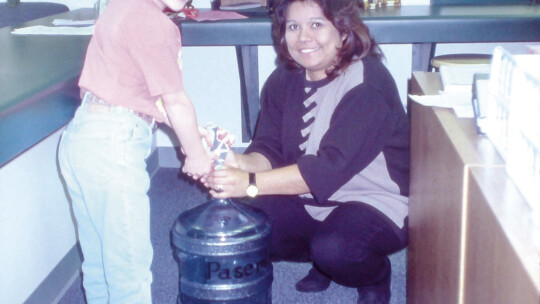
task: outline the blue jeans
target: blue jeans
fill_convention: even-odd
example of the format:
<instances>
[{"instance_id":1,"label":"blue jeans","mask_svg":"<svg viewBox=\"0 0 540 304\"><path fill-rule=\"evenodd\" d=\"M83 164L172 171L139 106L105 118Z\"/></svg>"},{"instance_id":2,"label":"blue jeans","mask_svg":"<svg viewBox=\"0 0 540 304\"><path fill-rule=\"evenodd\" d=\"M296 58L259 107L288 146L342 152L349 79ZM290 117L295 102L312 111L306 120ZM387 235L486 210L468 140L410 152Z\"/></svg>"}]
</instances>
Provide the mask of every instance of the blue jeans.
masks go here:
<instances>
[{"instance_id":1,"label":"blue jeans","mask_svg":"<svg viewBox=\"0 0 540 304\"><path fill-rule=\"evenodd\" d=\"M152 141L152 126L140 118L120 107L115 107L101 113L92 113L88 110L87 95L73 118L64 132L60 141L58 156L60 168L72 201L73 211L77 222L78 236L84 259L82 266L84 288L88 304L101 303L109 303L144 304L151 303L151 290L152 274L150 269L153 253L150 237L150 208L147 194L150 184L145 161L151 151Z\"/></svg>"}]
</instances>

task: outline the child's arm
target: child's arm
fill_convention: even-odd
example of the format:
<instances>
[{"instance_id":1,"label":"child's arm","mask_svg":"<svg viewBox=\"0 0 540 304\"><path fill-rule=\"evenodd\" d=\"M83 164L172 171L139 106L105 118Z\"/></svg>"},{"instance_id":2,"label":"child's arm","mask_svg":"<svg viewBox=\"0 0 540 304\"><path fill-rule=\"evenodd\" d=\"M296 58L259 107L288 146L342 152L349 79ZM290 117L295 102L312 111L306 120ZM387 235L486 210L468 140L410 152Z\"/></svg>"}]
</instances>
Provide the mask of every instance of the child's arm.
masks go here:
<instances>
[{"instance_id":1,"label":"child's arm","mask_svg":"<svg viewBox=\"0 0 540 304\"><path fill-rule=\"evenodd\" d=\"M185 92L166 94L161 96L163 104L169 122L179 140L184 152L186 156L182 171L196 179L209 173L212 168L213 161L203 146L199 133L195 110L191 101Z\"/></svg>"}]
</instances>

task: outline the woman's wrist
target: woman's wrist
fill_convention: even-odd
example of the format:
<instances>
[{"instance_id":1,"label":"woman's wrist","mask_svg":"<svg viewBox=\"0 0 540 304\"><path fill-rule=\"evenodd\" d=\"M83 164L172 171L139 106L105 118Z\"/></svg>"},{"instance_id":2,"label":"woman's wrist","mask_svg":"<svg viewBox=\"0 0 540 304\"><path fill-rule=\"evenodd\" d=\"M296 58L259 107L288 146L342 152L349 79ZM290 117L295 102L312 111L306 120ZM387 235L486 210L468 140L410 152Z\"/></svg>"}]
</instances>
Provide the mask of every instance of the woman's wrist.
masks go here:
<instances>
[{"instance_id":1,"label":"woman's wrist","mask_svg":"<svg viewBox=\"0 0 540 304\"><path fill-rule=\"evenodd\" d=\"M244 171L249 172L259 172L266 171L272 169L270 162L265 156L257 152L252 152L248 154L240 154L236 155L236 163L238 164L238 168Z\"/></svg>"},{"instance_id":2,"label":"woman's wrist","mask_svg":"<svg viewBox=\"0 0 540 304\"><path fill-rule=\"evenodd\" d=\"M237 168L238 168L243 171L249 172L249 163L247 160L248 158L246 154L238 154L234 153L233 155Z\"/></svg>"}]
</instances>

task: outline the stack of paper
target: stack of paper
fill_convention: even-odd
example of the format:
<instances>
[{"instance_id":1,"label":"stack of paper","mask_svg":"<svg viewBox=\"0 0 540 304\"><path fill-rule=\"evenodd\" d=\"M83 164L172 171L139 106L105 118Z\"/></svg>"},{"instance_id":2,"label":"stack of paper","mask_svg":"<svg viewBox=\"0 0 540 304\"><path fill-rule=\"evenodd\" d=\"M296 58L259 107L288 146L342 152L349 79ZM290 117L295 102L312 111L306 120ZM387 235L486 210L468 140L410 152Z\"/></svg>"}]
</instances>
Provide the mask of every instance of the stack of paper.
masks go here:
<instances>
[{"instance_id":1,"label":"stack of paper","mask_svg":"<svg viewBox=\"0 0 540 304\"><path fill-rule=\"evenodd\" d=\"M18 28L12 31L12 34L21 35L93 35L94 29L94 25L88 26L77 27L63 26L49 26L38 25L32 26L22 28Z\"/></svg>"},{"instance_id":2,"label":"stack of paper","mask_svg":"<svg viewBox=\"0 0 540 304\"><path fill-rule=\"evenodd\" d=\"M433 95L417 96L409 95L413 100L425 106L432 106L452 108L458 117L463 118L471 118L475 117L472 100L472 91L474 74L489 74L491 65L477 64L475 65L464 65L442 66L440 68L441 81L443 85L443 90L439 91L439 95Z\"/></svg>"},{"instance_id":3,"label":"stack of paper","mask_svg":"<svg viewBox=\"0 0 540 304\"><path fill-rule=\"evenodd\" d=\"M221 3L220 10L240 10L251 9L261 7L267 5L266 0L221 0Z\"/></svg>"},{"instance_id":4,"label":"stack of paper","mask_svg":"<svg viewBox=\"0 0 540 304\"><path fill-rule=\"evenodd\" d=\"M223 10L240 10L256 8L263 6L258 2L243 2L241 3L232 4L228 5L224 5L220 6L220 9Z\"/></svg>"},{"instance_id":5,"label":"stack of paper","mask_svg":"<svg viewBox=\"0 0 540 304\"><path fill-rule=\"evenodd\" d=\"M441 66L439 70L443 87L445 93L466 93L471 94L474 74L490 74L490 64L473 64L471 65L457 65Z\"/></svg>"}]
</instances>

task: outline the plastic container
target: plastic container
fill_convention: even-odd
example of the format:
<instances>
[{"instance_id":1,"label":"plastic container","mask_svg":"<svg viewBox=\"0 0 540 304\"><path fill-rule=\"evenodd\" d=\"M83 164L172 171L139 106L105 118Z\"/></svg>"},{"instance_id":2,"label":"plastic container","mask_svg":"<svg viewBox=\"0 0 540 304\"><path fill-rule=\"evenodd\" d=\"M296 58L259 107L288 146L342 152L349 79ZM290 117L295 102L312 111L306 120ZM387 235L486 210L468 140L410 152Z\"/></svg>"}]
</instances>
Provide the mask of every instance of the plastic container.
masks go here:
<instances>
[{"instance_id":1,"label":"plastic container","mask_svg":"<svg viewBox=\"0 0 540 304\"><path fill-rule=\"evenodd\" d=\"M271 288L273 277L273 270L269 255L270 227L265 214L261 211L248 205L234 202L229 199L213 199L203 204L188 210L179 215L173 227L172 235L176 259L179 264L180 274L180 292L178 298L178 303L187 304L241 304L254 304L271 303Z\"/></svg>"}]
</instances>

